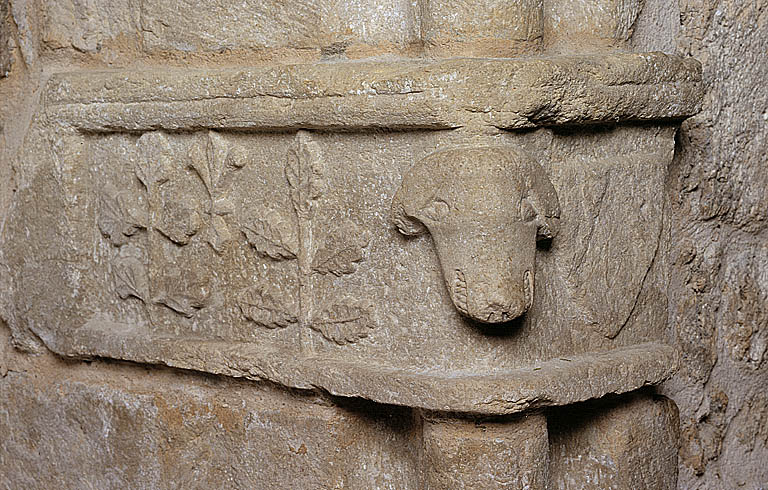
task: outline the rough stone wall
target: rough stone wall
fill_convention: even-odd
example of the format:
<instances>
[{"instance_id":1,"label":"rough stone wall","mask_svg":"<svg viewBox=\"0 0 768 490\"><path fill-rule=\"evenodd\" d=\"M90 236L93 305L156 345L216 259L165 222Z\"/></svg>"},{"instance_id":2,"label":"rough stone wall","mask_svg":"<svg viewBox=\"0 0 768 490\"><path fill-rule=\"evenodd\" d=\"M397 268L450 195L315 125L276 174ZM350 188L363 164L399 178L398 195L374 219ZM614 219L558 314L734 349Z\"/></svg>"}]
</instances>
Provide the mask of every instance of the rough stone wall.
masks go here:
<instances>
[{"instance_id":1,"label":"rough stone wall","mask_svg":"<svg viewBox=\"0 0 768 490\"><path fill-rule=\"evenodd\" d=\"M660 50L694 56L703 63L707 92L702 113L686 122L678 138L678 154L667 186L673 207L673 246L670 285L670 337L683 351L683 370L661 390L678 403L682 425L679 488L760 488L768 482L768 366L765 360L768 347L768 167L768 61L768 0L647 0L634 31L633 46L637 51ZM129 481L133 471L147 471L148 488L154 473L161 474L168 461L184 460L163 442L170 438L209 437L236 412L240 418L252 405L281 407L285 396L251 384L212 381L203 376L174 376L167 372L98 361L88 365L63 363L44 353L34 360L10 349L7 327L1 325L0 336L0 446L11 447L14 440L49 437L46 453L6 453L26 465L17 473L32 475L41 460L51 469L72 454L59 451L81 440L81 460L108 464L106 457L129 458L141 450L114 441L114 447L100 447L99 433L120 427L120 420L143 409L148 446L156 447L161 460L131 462L110 480L87 482L97 487ZM246 29L232 33L241 48L211 44L212 33L199 32L199 50L184 50L190 39L177 39L172 31L157 37L149 18L141 17L137 0L97 1L0 0L0 224L2 228L17 182L23 180L25 162L15 160L37 104L38 88L51 69L167 65L259 64L276 59L308 60L331 56L363 57L396 52L408 54L413 19L381 19L382 29L398 29L401 45L378 44L376 32L360 37L357 33L307 30L307 35L326 36L330 49L283 49L279 40L253 40ZM344 434L345 416L366 419L364 406L345 414L319 414L307 427L333 426L340 440L316 441L321 452L341 442L352 448L366 440ZM94 413L63 413L55 399L86 397ZM279 457L282 462L300 458L309 450L294 433L285 440L298 439ZM167 403L145 393L160 388L169 390L170 404L192 406L188 411L162 409ZM276 470L274 478L302 464L288 461ZM235 450L238 440L221 440L220 451ZM149 13L168 7L166 2L149 2ZM37 433L27 434L17 424L27 420ZM409 427L398 427L399 441L408 441ZM358 2L349 15L359 15L366 2ZM241 407L227 398L235 390ZM5 271L0 271L0 287L4 287ZM184 393L193 384L194 394Z\"/></svg>"},{"instance_id":2,"label":"rough stone wall","mask_svg":"<svg viewBox=\"0 0 768 490\"><path fill-rule=\"evenodd\" d=\"M686 122L679 136L678 157L668 186L674 205L675 252L671 280L670 324L685 358L684 368L668 389L680 406L683 446L680 453L680 488L760 488L768 484L768 362L768 220L768 87L765 82L768 78L768 3L764 1L703 0L681 0L678 52L697 57L703 64L708 91L701 114Z\"/></svg>"},{"instance_id":3,"label":"rough stone wall","mask_svg":"<svg viewBox=\"0 0 768 490\"><path fill-rule=\"evenodd\" d=\"M764 56L768 50L768 1L684 0L677 2L649 1L635 31L634 45L641 50L659 49L695 57L702 62L707 91L701 113L685 122L678 136L677 154L667 187L673 206L673 245L670 285L670 332L685 357L681 372L664 389L679 404L681 420L681 438L679 488L764 488L768 481L768 367L766 351L768 344L768 220L768 91L768 64Z\"/></svg>"}]
</instances>

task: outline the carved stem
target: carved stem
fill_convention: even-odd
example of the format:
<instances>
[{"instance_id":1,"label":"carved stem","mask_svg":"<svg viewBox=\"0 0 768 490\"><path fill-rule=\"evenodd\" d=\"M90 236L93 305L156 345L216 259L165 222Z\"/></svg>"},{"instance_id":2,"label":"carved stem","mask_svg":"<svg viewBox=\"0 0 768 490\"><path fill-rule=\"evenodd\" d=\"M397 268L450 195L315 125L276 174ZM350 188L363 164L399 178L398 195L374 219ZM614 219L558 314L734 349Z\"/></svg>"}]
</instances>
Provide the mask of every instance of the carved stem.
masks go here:
<instances>
[{"instance_id":1,"label":"carved stem","mask_svg":"<svg viewBox=\"0 0 768 490\"><path fill-rule=\"evenodd\" d=\"M147 293L148 297L144 300L144 305L150 325L153 326L156 324L153 318L153 307L155 296L154 285L158 275L156 268L156 264L161 263L161 259L157 256L162 252L162 244L159 236L155 229L155 225L157 210L163 205L159 201L159 186L153 181L146 183L147 195L147 239L148 243L147 252L147 273L148 277L147 284Z\"/></svg>"},{"instance_id":2,"label":"carved stem","mask_svg":"<svg viewBox=\"0 0 768 490\"><path fill-rule=\"evenodd\" d=\"M300 338L303 351L309 352L313 350L310 329L313 312L312 277L311 262L312 264L313 239L312 224L310 218L314 209L310 208L309 216L305 217L298 215L299 242L298 267L299 283L299 316Z\"/></svg>"}]
</instances>

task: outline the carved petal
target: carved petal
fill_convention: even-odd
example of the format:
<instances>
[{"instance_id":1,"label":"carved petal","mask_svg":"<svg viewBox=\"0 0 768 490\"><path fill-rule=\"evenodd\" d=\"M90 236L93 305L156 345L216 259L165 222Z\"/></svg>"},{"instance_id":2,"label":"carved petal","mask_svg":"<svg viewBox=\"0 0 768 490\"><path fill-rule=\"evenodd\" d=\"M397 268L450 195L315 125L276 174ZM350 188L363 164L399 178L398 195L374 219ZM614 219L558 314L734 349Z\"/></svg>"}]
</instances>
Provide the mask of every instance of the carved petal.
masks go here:
<instances>
[{"instance_id":1,"label":"carved petal","mask_svg":"<svg viewBox=\"0 0 768 490\"><path fill-rule=\"evenodd\" d=\"M188 318L191 318L195 312L204 306L204 304L196 298L181 294L164 294L155 298L155 302L166 306L172 310Z\"/></svg>"},{"instance_id":2,"label":"carved petal","mask_svg":"<svg viewBox=\"0 0 768 490\"><path fill-rule=\"evenodd\" d=\"M224 249L225 244L231 239L231 235L229 231L229 228L225 220L221 216L215 215L211 217L211 228L208 235L208 242L217 253L221 253Z\"/></svg>"}]
</instances>

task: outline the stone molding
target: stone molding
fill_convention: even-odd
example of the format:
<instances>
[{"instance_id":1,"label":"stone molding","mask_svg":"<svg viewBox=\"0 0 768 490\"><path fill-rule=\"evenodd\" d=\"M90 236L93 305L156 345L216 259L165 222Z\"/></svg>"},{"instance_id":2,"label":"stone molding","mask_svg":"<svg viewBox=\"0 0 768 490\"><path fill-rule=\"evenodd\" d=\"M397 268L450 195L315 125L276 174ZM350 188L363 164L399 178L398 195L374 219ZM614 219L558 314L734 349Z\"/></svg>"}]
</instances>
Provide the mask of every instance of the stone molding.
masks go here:
<instances>
[{"instance_id":1,"label":"stone molding","mask_svg":"<svg viewBox=\"0 0 768 490\"><path fill-rule=\"evenodd\" d=\"M696 60L658 53L639 54L613 54L512 59L476 59L464 58L430 61L340 62L274 66L248 69L209 70L95 71L60 73L51 76L44 93L48 118L90 132L123 130L144 131L157 129L178 130L195 128L257 130L321 129L328 130L358 130L380 128L403 130L460 128L523 129L637 121L681 120L699 111L702 88L701 67Z\"/></svg>"}]
</instances>

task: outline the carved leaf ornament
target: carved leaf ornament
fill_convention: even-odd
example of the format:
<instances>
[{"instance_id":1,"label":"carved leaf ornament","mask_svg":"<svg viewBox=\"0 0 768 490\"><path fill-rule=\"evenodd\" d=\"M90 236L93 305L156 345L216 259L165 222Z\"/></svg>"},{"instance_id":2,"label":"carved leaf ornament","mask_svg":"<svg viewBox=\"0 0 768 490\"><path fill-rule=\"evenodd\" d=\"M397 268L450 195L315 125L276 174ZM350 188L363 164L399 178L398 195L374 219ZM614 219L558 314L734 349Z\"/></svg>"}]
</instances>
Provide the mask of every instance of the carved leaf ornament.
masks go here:
<instances>
[{"instance_id":1,"label":"carved leaf ornament","mask_svg":"<svg viewBox=\"0 0 768 490\"><path fill-rule=\"evenodd\" d=\"M370 238L368 234L361 231L356 225L349 224L340 229L337 233L328 237L323 245L316 253L312 265L312 270L321 274L333 274L337 276L354 273L356 269L355 265L364 259L364 250L368 245Z\"/></svg>"},{"instance_id":2,"label":"carved leaf ornament","mask_svg":"<svg viewBox=\"0 0 768 490\"><path fill-rule=\"evenodd\" d=\"M214 131L207 131L204 142L185 168L176 164L170 140L160 131L144 133L137 141L134 172L145 192L138 197L133 193L106 187L99 198L97 222L99 229L118 250L111 263L117 295L123 299L134 297L147 304L161 304L185 317L191 317L206 304L209 293L207 283L187 270L165 271L162 265L161 241L165 239L179 247L188 246L197 234L217 253L223 253L227 242L233 239L226 217L236 212L228 191L231 176L247 164L248 155L244 148L230 145L225 137ZM341 276L353 274L364 257L371 236L352 221L342 220L332 233L314 229L313 219L325 186L322 174L322 151L309 132L299 131L286 155L284 174L292 210L269 210L247 221L241 229L251 247L262 257L277 261L297 261L300 301L293 301L291 295L264 284L257 284L239 293L236 302L244 317L260 326L272 329L300 325L315 330L328 340L340 345L352 343L366 337L375 326L370 305L344 298L314 311L311 283L315 274ZM175 180L187 170L194 171L204 186L209 198L207 212L190 206L183 186ZM146 250L133 238L141 230L146 230ZM313 235L318 245L312 245Z\"/></svg>"},{"instance_id":3,"label":"carved leaf ornament","mask_svg":"<svg viewBox=\"0 0 768 490\"><path fill-rule=\"evenodd\" d=\"M370 313L371 309L369 305L357 303L345 297L342 301L324 309L312 324L311 328L321 333L325 338L334 342L339 345L353 343L368 336L370 331L374 328L374 323Z\"/></svg>"},{"instance_id":4,"label":"carved leaf ornament","mask_svg":"<svg viewBox=\"0 0 768 490\"><path fill-rule=\"evenodd\" d=\"M297 238L292 223L284 219L277 211L270 211L263 218L255 218L251 224L242 229L252 247L262 256L277 260L296 259L298 248Z\"/></svg>"},{"instance_id":5,"label":"carved leaf ornament","mask_svg":"<svg viewBox=\"0 0 768 490\"><path fill-rule=\"evenodd\" d=\"M203 238L217 253L221 253L225 243L232 238L224 216L232 213L234 208L226 191L226 178L229 172L241 169L247 162L247 153L240 147L231 148L223 136L213 131L207 133L203 158L192 158L189 167L198 175L210 197L207 216L189 203L182 183L174 184L174 179L185 171L175 160L174 151L166 135L158 131L144 133L137 141L133 171L145 192L138 195L126 190L117 191L113 186L106 186L99 197L97 223L100 230L118 250L112 262L113 275L118 296L124 299L134 297L146 303L161 304L186 317L192 317L204 304L209 293L206 281L182 270L170 275L161 264L154 264L159 258L158 251L162 246L156 237L163 237L179 247L188 245L196 234L204 230ZM142 250L139 241L130 243L139 230L147 230L146 250Z\"/></svg>"},{"instance_id":6,"label":"carved leaf ornament","mask_svg":"<svg viewBox=\"0 0 768 490\"><path fill-rule=\"evenodd\" d=\"M244 291L240 296L238 300L238 305L241 311L246 318L261 326L272 329L277 328L285 328L298 323L298 318L294 315L290 313L291 307L285 304L283 300L286 296L284 293L271 291L265 286L254 286Z\"/></svg>"},{"instance_id":7,"label":"carved leaf ornament","mask_svg":"<svg viewBox=\"0 0 768 490\"><path fill-rule=\"evenodd\" d=\"M321 171L322 153L318 144L313 141L309 132L299 131L292 146L288 149L284 172L295 219L286 218L282 211L266 210L263 215L253 219L242 230L248 242L260 256L277 261L296 260L301 292L312 279L313 274L332 274L338 277L355 272L357 264L364 259L364 252L370 241L370 236L351 221L343 221L333 233L327 234L316 249L308 243L312 230L314 214L325 185ZM311 304L314 299L310 296L299 302L299 308L310 308L308 327L318 332L326 339L340 345L352 343L368 336L375 324L370 313L370 305L354 303L346 298L323 309L317 314L313 314ZM281 299L286 293L278 294L260 284L243 292L239 303L240 309L248 320L268 328L284 328L301 322L302 312L291 313L296 306L287 304Z\"/></svg>"}]
</instances>

